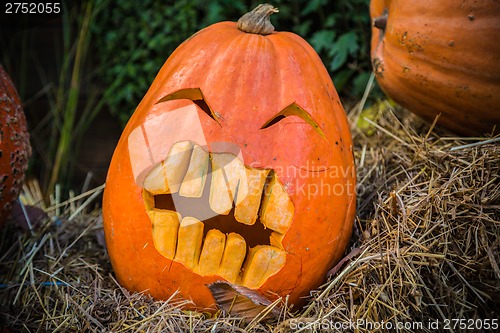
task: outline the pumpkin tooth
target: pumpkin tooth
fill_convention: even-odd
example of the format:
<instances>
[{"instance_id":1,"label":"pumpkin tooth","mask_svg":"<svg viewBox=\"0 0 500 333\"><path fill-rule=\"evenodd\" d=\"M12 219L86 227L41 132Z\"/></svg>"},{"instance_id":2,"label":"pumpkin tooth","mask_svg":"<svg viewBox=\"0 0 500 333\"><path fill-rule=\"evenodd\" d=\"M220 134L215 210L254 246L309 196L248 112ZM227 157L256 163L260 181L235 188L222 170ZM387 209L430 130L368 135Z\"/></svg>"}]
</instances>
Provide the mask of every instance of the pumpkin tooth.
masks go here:
<instances>
[{"instance_id":1,"label":"pumpkin tooth","mask_svg":"<svg viewBox=\"0 0 500 333\"><path fill-rule=\"evenodd\" d=\"M265 191L260 213L260 219L265 227L283 234L285 234L291 224L294 214L294 206L290 198L283 187L278 180L274 173L271 180L267 185Z\"/></svg>"},{"instance_id":2,"label":"pumpkin tooth","mask_svg":"<svg viewBox=\"0 0 500 333\"><path fill-rule=\"evenodd\" d=\"M205 151L201 146L194 144L191 155L188 169L185 175L179 190L179 195L186 197L196 198L200 198L202 196L207 176L210 157L208 152Z\"/></svg>"},{"instance_id":3,"label":"pumpkin tooth","mask_svg":"<svg viewBox=\"0 0 500 333\"><path fill-rule=\"evenodd\" d=\"M236 196L236 191L241 179L246 177L245 168L242 162L235 155L227 153L214 153L211 155L212 163L212 175L209 202L211 209L216 213L220 215L227 215L233 207L233 202ZM246 181L242 181L242 184L246 184Z\"/></svg>"},{"instance_id":4,"label":"pumpkin tooth","mask_svg":"<svg viewBox=\"0 0 500 333\"><path fill-rule=\"evenodd\" d=\"M235 209L234 217L238 222L249 225L253 225L257 219L259 209L263 190L264 188L265 182L270 170L261 169L257 169L246 167L246 186L239 185L237 203Z\"/></svg>"},{"instance_id":5,"label":"pumpkin tooth","mask_svg":"<svg viewBox=\"0 0 500 333\"><path fill-rule=\"evenodd\" d=\"M216 229L210 229L205 238L202 251L200 257L199 263L197 269L197 273L203 276L212 275L216 275L218 272L221 263L225 245L226 241L226 236L220 231Z\"/></svg>"},{"instance_id":6,"label":"pumpkin tooth","mask_svg":"<svg viewBox=\"0 0 500 333\"><path fill-rule=\"evenodd\" d=\"M151 170L149 172L144 181L143 187L151 194L157 194L164 193L168 190L168 186L165 180L164 160L158 164Z\"/></svg>"},{"instance_id":7,"label":"pumpkin tooth","mask_svg":"<svg viewBox=\"0 0 500 333\"><path fill-rule=\"evenodd\" d=\"M173 144L165 160L158 164L149 172L144 181L143 186L147 191L153 194L161 194L174 193L178 192L189 165L193 144L189 141L183 141Z\"/></svg>"},{"instance_id":8,"label":"pumpkin tooth","mask_svg":"<svg viewBox=\"0 0 500 333\"><path fill-rule=\"evenodd\" d=\"M172 260L176 254L177 237L181 216L180 214L174 211L156 209L152 209L147 211L153 226L152 227L152 232L154 245L158 252L165 257Z\"/></svg>"},{"instance_id":9,"label":"pumpkin tooth","mask_svg":"<svg viewBox=\"0 0 500 333\"><path fill-rule=\"evenodd\" d=\"M237 282L246 253L246 242L242 236L236 233L229 233L227 237L225 249L219 269L218 275L233 283Z\"/></svg>"},{"instance_id":10,"label":"pumpkin tooth","mask_svg":"<svg viewBox=\"0 0 500 333\"><path fill-rule=\"evenodd\" d=\"M181 222L178 233L177 248L175 256L175 261L181 262L188 268L193 269L198 264L202 245L204 224L195 218L193 217L184 217Z\"/></svg>"},{"instance_id":11,"label":"pumpkin tooth","mask_svg":"<svg viewBox=\"0 0 500 333\"><path fill-rule=\"evenodd\" d=\"M286 252L275 247L266 245L260 245L250 249L248 257L245 263L242 284L249 288L258 288L271 276L279 272L284 265L286 260Z\"/></svg>"}]
</instances>

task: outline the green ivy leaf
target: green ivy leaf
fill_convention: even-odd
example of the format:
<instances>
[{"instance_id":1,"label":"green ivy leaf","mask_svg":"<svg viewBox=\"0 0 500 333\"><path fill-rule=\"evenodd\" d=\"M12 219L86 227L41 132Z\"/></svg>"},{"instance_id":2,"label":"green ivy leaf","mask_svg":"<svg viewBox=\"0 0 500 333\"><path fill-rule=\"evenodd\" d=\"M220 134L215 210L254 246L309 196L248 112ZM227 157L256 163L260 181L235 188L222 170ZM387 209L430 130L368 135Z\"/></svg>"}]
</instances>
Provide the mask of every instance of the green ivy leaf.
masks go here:
<instances>
[{"instance_id":1,"label":"green ivy leaf","mask_svg":"<svg viewBox=\"0 0 500 333\"><path fill-rule=\"evenodd\" d=\"M315 50L319 53L324 50L329 49L332 45L336 36L335 31L331 30L321 30L314 33L310 40L311 45L315 48Z\"/></svg>"},{"instance_id":2,"label":"green ivy leaf","mask_svg":"<svg viewBox=\"0 0 500 333\"><path fill-rule=\"evenodd\" d=\"M331 15L329 16L328 16L325 22L324 26L327 28L332 28L336 25L337 21L337 15Z\"/></svg>"},{"instance_id":3,"label":"green ivy leaf","mask_svg":"<svg viewBox=\"0 0 500 333\"><path fill-rule=\"evenodd\" d=\"M330 70L335 71L342 67L346 62L349 55L354 55L359 49L358 41L358 37L355 32L351 31L341 35L334 44L331 52L332 60L330 64Z\"/></svg>"}]
</instances>

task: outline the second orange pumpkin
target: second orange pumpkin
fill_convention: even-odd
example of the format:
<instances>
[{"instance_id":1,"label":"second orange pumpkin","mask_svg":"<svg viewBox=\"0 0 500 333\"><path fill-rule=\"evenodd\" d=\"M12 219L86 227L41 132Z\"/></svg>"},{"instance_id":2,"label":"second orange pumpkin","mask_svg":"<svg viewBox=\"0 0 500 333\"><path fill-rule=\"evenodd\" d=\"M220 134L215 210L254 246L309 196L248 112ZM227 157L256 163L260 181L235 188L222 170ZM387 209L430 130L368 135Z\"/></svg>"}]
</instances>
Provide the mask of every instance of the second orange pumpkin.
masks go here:
<instances>
[{"instance_id":1,"label":"second orange pumpkin","mask_svg":"<svg viewBox=\"0 0 500 333\"><path fill-rule=\"evenodd\" d=\"M399 104L431 122L440 113L439 124L457 133L465 135L480 135L492 132L495 127L495 133L500 133L500 1L448 0L425 0L412 2L399 0L371 0L371 14L373 21L371 51L372 61L377 80L382 89Z\"/></svg>"}]
</instances>

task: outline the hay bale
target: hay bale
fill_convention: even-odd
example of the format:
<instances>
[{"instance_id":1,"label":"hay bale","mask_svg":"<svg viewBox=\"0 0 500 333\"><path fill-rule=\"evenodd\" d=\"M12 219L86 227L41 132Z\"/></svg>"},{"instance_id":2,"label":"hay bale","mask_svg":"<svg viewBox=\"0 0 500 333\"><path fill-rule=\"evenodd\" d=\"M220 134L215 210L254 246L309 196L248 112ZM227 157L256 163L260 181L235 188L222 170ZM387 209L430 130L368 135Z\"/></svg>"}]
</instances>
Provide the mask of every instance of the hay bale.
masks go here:
<instances>
[{"instance_id":1,"label":"hay bale","mask_svg":"<svg viewBox=\"0 0 500 333\"><path fill-rule=\"evenodd\" d=\"M500 316L500 185L499 176L500 147L498 141L474 146L463 146L484 139L458 138L431 127L404 110L394 110L388 103L379 103L380 111L363 131L352 125L358 174L358 213L348 258L333 270L324 286L312 292L306 308L286 308L277 319L265 321L260 316L250 322L219 312L214 315L181 310L186 301L174 296L167 302L155 301L148 296L123 290L115 280L102 241L102 223L98 209L86 214L80 197L59 205L57 209L48 209L52 219L31 233L23 232L11 223L1 231L0 288L0 328L7 327L15 331L60 331L181 332L297 332L336 331L382 332L398 328L400 332L460 331L459 325L465 323L474 329ZM23 199L34 202L36 195L34 189L26 189ZM354 125L360 116L354 107L349 116ZM97 192L82 195L88 197Z\"/></svg>"}]
</instances>

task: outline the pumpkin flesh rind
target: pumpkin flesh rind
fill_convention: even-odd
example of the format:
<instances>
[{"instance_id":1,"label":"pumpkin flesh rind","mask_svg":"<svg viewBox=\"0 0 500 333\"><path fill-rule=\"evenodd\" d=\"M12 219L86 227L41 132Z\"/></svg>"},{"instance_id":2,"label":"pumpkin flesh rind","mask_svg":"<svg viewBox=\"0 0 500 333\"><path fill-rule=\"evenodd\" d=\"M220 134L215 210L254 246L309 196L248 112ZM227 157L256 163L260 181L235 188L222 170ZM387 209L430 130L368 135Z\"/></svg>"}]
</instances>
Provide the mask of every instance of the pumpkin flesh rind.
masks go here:
<instances>
[{"instance_id":1,"label":"pumpkin flesh rind","mask_svg":"<svg viewBox=\"0 0 500 333\"><path fill-rule=\"evenodd\" d=\"M179 289L182 296L192 299L198 308L214 307L214 300L206 285L221 279L221 276L202 276L193 272L180 263L163 258L153 246L150 222L146 214L140 186L136 185L130 162L128 136L136 128L155 116L194 104L188 100L173 100L156 104L165 96L183 88L200 88L212 111L218 116L219 124L199 108L199 116L210 153L227 153L210 143L229 142L239 147L246 166L272 170L285 189L295 208L292 223L283 237L273 236L286 252L285 264L277 273L269 277L258 290L268 298L270 294L290 295L290 303L298 304L301 297L322 283L329 268L341 257L350 237L355 207L355 180L351 139L345 115L330 78L313 49L302 38L290 33L280 32L265 36L244 33L236 29L235 23L223 22L211 26L197 33L178 48L165 63L125 129L112 159L104 195L103 210L106 239L111 261L118 279L127 289L141 291L146 290L156 298L166 298ZM310 125L296 116L291 116L265 129L260 128L287 106L294 102L309 113L325 134L324 138ZM320 193L323 185L338 189L338 195ZM225 246L230 242L228 234Z\"/></svg>"}]
</instances>

